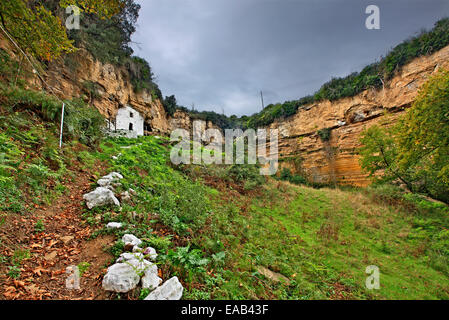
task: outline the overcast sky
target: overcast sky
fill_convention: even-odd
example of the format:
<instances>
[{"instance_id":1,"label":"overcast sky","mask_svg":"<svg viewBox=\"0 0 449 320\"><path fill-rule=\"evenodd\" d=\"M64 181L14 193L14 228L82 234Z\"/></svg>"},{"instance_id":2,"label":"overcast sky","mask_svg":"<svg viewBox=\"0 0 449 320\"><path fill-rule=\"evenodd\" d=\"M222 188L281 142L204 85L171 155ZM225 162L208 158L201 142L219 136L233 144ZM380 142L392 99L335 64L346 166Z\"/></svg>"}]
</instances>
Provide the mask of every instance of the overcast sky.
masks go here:
<instances>
[{"instance_id":1,"label":"overcast sky","mask_svg":"<svg viewBox=\"0 0 449 320\"><path fill-rule=\"evenodd\" d=\"M449 0L217 0L139 0L142 6L137 31L133 37L135 54L149 61L164 96L175 94L179 104L190 108L194 103L196 110L212 110L221 113L223 109L227 115L249 115L261 110L260 91L264 93L265 105L296 99L315 92L322 84L334 77L344 76L352 72L361 70L364 66L377 60L397 44L425 28L430 29L436 21L449 15ZM366 7L371 4L380 6L381 30L366 30Z\"/></svg>"}]
</instances>

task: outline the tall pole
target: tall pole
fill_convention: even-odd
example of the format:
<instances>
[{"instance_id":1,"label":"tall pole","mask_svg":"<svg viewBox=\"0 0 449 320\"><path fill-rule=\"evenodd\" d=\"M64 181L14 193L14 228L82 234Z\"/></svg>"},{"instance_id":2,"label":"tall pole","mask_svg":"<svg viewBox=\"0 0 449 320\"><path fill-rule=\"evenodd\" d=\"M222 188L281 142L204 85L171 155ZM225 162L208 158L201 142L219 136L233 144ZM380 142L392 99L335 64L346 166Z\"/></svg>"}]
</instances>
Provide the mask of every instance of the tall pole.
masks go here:
<instances>
[{"instance_id":1,"label":"tall pole","mask_svg":"<svg viewBox=\"0 0 449 320\"><path fill-rule=\"evenodd\" d=\"M264 104L263 93L264 92L260 91L261 97L262 107L262 111L264 108Z\"/></svg>"},{"instance_id":2,"label":"tall pole","mask_svg":"<svg viewBox=\"0 0 449 320\"><path fill-rule=\"evenodd\" d=\"M63 147L62 146L63 127L64 119L64 115L65 103L63 103L62 108L61 120L60 135L60 139L59 148Z\"/></svg>"}]
</instances>

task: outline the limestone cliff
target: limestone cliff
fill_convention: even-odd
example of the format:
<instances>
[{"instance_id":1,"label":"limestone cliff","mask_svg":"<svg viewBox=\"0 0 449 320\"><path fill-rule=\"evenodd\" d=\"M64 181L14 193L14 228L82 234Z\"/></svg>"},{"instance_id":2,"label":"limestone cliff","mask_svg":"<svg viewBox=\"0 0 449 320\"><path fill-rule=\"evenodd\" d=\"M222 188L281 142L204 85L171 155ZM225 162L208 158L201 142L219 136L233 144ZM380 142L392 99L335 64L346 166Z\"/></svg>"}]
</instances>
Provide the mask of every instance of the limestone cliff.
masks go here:
<instances>
[{"instance_id":1,"label":"limestone cliff","mask_svg":"<svg viewBox=\"0 0 449 320\"><path fill-rule=\"evenodd\" d=\"M82 97L97 108L107 119L115 119L118 109L123 106L128 105L140 112L144 119L146 124L151 127L153 132L163 133L167 133L170 129L168 118L161 102L157 97L152 97L151 93L146 89L136 93L131 83L129 74L126 69L110 64L104 64L99 61L94 59L92 55L84 49L80 49L77 53L71 56L71 62L69 67L60 62L52 63L49 67L46 81L54 90L57 94L67 98ZM89 89L96 92L89 92Z\"/></svg>"},{"instance_id":2,"label":"limestone cliff","mask_svg":"<svg viewBox=\"0 0 449 320\"><path fill-rule=\"evenodd\" d=\"M367 175L362 172L356 150L360 147L359 139L362 131L375 124L387 125L392 122L412 104L417 95L419 87L425 82L427 78L441 68L449 69L449 46L430 56L418 58L407 65L381 90L367 90L353 97L332 102L324 101L308 105L302 108L294 115L286 119L281 119L270 125L270 128L278 128L280 132L279 149L279 158L283 160L280 166L285 166L297 171L301 170L311 181L322 183L330 183L349 184L363 186L369 183ZM318 134L318 130L329 129L331 133L329 141L323 141Z\"/></svg>"}]
</instances>

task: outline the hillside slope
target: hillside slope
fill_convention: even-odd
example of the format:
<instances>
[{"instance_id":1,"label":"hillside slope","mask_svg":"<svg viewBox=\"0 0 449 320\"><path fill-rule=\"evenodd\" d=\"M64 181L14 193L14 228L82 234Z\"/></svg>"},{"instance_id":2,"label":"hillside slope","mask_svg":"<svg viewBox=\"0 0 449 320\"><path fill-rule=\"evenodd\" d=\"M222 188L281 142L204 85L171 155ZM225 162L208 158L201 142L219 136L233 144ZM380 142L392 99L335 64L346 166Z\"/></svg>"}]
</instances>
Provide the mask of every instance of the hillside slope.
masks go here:
<instances>
[{"instance_id":1,"label":"hillside slope","mask_svg":"<svg viewBox=\"0 0 449 320\"><path fill-rule=\"evenodd\" d=\"M121 139L102 140L99 148L86 146L75 139L59 151L57 123L45 119L40 111L52 104L42 96L17 99L17 94L2 99L0 137L3 141L1 149L0 193L2 197L0 233L0 294L2 299L140 299L148 294L138 288L125 295L106 293L101 287L101 282L107 268L124 249L120 240L124 233L132 233L157 250L160 275L164 281L177 274L185 288L183 299L449 299L448 259L447 247L449 222L448 207L389 187L378 189L317 189L292 185L272 179L261 180L256 168L249 166L186 166L174 169L169 162L170 144L166 138L142 137L137 140ZM90 190L100 176L113 170L121 172L125 177L117 193L132 187L136 192L130 203L123 203L121 208L110 206L88 210L81 196ZM80 291L70 291L65 288L65 267L77 265L84 270ZM365 286L365 268L373 264L381 268L380 290L368 290ZM105 228L107 222L123 222L124 229L112 230Z\"/></svg>"}]
</instances>

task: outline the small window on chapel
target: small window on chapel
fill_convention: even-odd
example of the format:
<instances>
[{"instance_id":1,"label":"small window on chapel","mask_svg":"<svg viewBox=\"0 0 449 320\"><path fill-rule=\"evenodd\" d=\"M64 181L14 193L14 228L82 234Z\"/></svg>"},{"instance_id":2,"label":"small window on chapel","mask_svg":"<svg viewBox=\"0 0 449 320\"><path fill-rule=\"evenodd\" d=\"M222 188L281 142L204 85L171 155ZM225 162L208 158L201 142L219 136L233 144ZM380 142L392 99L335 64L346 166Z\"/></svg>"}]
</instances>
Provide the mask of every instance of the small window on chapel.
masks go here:
<instances>
[{"instance_id":1,"label":"small window on chapel","mask_svg":"<svg viewBox=\"0 0 449 320\"><path fill-rule=\"evenodd\" d=\"M133 118L134 115L131 111L130 113L130 117Z\"/></svg>"},{"instance_id":2,"label":"small window on chapel","mask_svg":"<svg viewBox=\"0 0 449 320\"><path fill-rule=\"evenodd\" d=\"M129 125L129 131L133 131L133 125L131 122Z\"/></svg>"}]
</instances>

